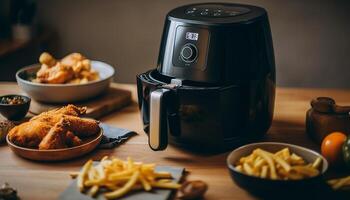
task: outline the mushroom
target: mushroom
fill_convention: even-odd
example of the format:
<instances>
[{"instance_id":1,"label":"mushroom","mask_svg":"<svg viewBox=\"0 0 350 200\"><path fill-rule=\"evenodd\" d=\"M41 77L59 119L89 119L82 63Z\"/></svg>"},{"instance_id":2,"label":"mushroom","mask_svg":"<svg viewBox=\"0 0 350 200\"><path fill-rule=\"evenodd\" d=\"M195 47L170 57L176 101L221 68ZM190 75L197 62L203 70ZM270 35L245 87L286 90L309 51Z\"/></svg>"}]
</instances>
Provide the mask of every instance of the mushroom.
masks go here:
<instances>
[{"instance_id":1,"label":"mushroom","mask_svg":"<svg viewBox=\"0 0 350 200\"><path fill-rule=\"evenodd\" d=\"M198 198L202 197L207 190L208 189L208 185L205 182L198 180L194 181L188 181L184 182L179 190L178 196L176 196L180 199L187 200L199 199Z\"/></svg>"}]
</instances>

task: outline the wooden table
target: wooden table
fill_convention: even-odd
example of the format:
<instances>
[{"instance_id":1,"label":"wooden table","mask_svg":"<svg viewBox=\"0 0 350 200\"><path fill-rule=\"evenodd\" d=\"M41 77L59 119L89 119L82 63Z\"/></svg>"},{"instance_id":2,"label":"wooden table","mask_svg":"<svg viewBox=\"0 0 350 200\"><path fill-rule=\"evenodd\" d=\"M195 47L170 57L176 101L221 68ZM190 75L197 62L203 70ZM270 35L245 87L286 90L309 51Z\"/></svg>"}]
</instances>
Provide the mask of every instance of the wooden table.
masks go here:
<instances>
[{"instance_id":1,"label":"wooden table","mask_svg":"<svg viewBox=\"0 0 350 200\"><path fill-rule=\"evenodd\" d=\"M201 155L192 153L170 146L165 151L159 152L154 152L148 147L147 138L142 129L142 125L140 116L137 105L136 93L136 89L135 85L118 84L122 88L131 90L133 93L133 102L130 106L101 119L102 122L116 126L136 131L138 135L132 138L124 144L114 149L108 150L97 150L90 154L78 159L70 161L55 163L50 163L34 162L23 159L17 156L3 143L0 147L0 183L7 182L12 186L18 189L19 195L23 200L30 199L56 199L61 192L67 187L71 180L69 176L69 172L79 170L83 163L91 158L97 160L101 159L104 155L113 155L124 159L128 156L132 157L136 160L147 162L154 162L162 165L183 166L190 172L188 179L198 179L206 181L209 185L209 189L205 196L205 199L221 200L228 199L237 199L241 200L250 199L254 199L254 197L234 184L230 178L225 162L226 157L228 153L224 153L216 155ZM286 142L303 146L313 149L319 150L318 145L311 142L304 132L305 113L309 106L310 99L319 96L332 96L341 104L350 104L350 91L343 90L315 89L278 88L275 107L274 121L264 140L271 141ZM14 84L0 84L0 95L8 93L10 87L18 87Z\"/></svg>"}]
</instances>

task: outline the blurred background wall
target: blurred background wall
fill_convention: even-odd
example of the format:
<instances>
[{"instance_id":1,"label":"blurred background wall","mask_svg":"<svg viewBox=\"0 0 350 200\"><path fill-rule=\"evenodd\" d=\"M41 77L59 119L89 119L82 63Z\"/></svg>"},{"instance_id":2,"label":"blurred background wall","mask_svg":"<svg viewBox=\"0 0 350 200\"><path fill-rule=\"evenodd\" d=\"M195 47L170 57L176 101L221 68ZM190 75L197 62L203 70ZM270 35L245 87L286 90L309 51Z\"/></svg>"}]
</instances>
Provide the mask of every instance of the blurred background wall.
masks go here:
<instances>
[{"instance_id":1,"label":"blurred background wall","mask_svg":"<svg viewBox=\"0 0 350 200\"><path fill-rule=\"evenodd\" d=\"M49 49L55 56L60 57L74 51L84 53L88 58L102 60L114 66L117 72L115 81L119 82L134 83L136 74L143 72L156 66L157 58L164 21L166 13L173 8L181 5L200 2L196 0L103 0L76 0L72 1L64 0L37 0L37 10L36 23L41 26L52 30L56 36L54 43ZM224 2L246 3L264 7L269 13L274 45L277 71L277 78L278 86L303 87L327 87L350 88L350 22L350 1L332 0L251 0L232 1L228 0Z\"/></svg>"}]
</instances>

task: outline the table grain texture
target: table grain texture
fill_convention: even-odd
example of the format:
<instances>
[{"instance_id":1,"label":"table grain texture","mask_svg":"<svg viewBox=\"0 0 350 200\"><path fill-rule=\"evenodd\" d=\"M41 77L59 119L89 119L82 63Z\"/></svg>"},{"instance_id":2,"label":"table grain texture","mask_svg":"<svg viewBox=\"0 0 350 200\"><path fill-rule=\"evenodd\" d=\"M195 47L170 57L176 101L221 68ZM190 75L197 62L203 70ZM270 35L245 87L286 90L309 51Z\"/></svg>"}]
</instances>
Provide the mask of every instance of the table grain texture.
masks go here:
<instances>
[{"instance_id":1,"label":"table grain texture","mask_svg":"<svg viewBox=\"0 0 350 200\"><path fill-rule=\"evenodd\" d=\"M98 160L106 155L124 158L131 156L134 160L146 162L153 162L160 165L181 166L185 167L190 173L187 178L192 180L199 179L205 181L209 184L209 189L205 196L206 200L214 200L237 199L241 200L256 199L254 197L234 184L229 176L226 166L226 158L229 152L213 155L202 155L188 152L170 145L165 151L155 152L148 147L147 138L143 131L140 114L137 105L136 86L129 84L113 84L123 89L127 89L132 91L132 97L133 101L129 106L104 117L100 120L111 125L132 130L139 134L133 137L128 141L117 148L106 150L96 150L89 154L80 158L69 161L50 163L29 161L17 156L8 148L6 143L0 145L0 183L7 182L12 186L16 188L22 200L56 199L59 195L69 184L71 180L69 174L70 172L79 170L84 163L89 159ZM310 106L310 100L318 96L331 96L340 104L350 104L350 90L326 89L284 88L277 88L274 117L272 125L263 141L268 141L285 142L303 146L319 151L319 147L309 139L305 133L305 115ZM4 82L0 84L0 95L11 93L15 90L19 90L16 83L6 83Z\"/></svg>"}]
</instances>

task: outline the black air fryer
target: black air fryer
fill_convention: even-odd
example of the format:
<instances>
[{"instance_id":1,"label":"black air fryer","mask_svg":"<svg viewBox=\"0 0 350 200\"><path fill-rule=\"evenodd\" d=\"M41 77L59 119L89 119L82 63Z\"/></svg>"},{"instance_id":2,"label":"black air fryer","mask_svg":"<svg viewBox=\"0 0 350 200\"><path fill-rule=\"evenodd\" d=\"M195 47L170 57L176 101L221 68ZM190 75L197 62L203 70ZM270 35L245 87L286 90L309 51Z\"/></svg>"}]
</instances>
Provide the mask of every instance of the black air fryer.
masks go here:
<instances>
[{"instance_id":1,"label":"black air fryer","mask_svg":"<svg viewBox=\"0 0 350 200\"><path fill-rule=\"evenodd\" d=\"M166 17L159 55L157 68L144 73L137 76L138 98L145 132L149 134L149 145L154 150L162 150L167 147L168 141L181 146L203 150L228 150L260 137L266 133L271 124L274 106L275 86L275 68L273 48L269 23L267 13L263 8L247 5L220 3L207 3L183 6L170 11Z\"/></svg>"}]
</instances>

